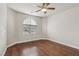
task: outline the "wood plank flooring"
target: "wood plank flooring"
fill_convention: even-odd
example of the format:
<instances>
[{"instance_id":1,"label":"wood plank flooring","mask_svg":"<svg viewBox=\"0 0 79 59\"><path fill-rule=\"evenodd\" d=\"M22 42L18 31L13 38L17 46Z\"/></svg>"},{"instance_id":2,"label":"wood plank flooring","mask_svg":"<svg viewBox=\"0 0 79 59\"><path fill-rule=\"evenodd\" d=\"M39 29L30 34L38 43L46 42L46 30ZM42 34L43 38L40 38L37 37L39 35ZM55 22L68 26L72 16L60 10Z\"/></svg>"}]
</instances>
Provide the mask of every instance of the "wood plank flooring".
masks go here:
<instances>
[{"instance_id":1,"label":"wood plank flooring","mask_svg":"<svg viewBox=\"0 0 79 59\"><path fill-rule=\"evenodd\" d=\"M36 41L28 42L16 44L8 48L5 54L5 56L79 56L79 49L72 48L58 43L47 40L38 40Z\"/></svg>"}]
</instances>

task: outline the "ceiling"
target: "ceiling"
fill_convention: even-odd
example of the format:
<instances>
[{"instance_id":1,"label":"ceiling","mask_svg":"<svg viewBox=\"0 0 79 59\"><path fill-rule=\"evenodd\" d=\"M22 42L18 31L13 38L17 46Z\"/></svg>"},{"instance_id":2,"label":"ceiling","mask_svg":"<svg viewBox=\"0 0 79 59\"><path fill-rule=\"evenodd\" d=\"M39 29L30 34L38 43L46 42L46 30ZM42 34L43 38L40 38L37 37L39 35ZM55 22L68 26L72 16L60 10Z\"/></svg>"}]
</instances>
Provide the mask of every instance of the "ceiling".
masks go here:
<instances>
[{"instance_id":1,"label":"ceiling","mask_svg":"<svg viewBox=\"0 0 79 59\"><path fill-rule=\"evenodd\" d=\"M79 6L79 4L77 3L52 3L49 5L56 8L57 9L50 11L48 11L47 14L45 14L42 12L34 12L39 9L37 6L37 5L41 5L41 3L10 3L9 2L8 7L12 9L23 13L32 15L36 16L45 17L50 16L52 14L57 14L58 13L69 9L72 8Z\"/></svg>"}]
</instances>

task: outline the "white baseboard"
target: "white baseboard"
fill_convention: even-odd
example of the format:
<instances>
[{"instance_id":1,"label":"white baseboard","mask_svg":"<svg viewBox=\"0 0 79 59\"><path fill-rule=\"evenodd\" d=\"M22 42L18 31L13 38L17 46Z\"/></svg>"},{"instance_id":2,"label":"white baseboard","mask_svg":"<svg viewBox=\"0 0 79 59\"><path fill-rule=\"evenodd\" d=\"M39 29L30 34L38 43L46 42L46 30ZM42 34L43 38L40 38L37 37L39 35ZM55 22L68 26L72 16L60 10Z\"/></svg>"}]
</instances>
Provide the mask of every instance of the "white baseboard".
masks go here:
<instances>
[{"instance_id":1,"label":"white baseboard","mask_svg":"<svg viewBox=\"0 0 79 59\"><path fill-rule=\"evenodd\" d=\"M14 43L8 45L7 48L16 44L21 43L33 41L39 40L48 39L46 38L41 38L39 39L35 39L23 41L14 42Z\"/></svg>"},{"instance_id":2,"label":"white baseboard","mask_svg":"<svg viewBox=\"0 0 79 59\"><path fill-rule=\"evenodd\" d=\"M51 41L61 44L71 47L77 49L79 49L79 47L72 45L61 42L54 40L52 40L48 39Z\"/></svg>"},{"instance_id":3,"label":"white baseboard","mask_svg":"<svg viewBox=\"0 0 79 59\"><path fill-rule=\"evenodd\" d=\"M64 45L69 46L73 48L79 49L79 47L68 44L61 42L54 40L53 40L46 38L42 38L40 39L36 39L37 40L41 40L45 39L48 40L59 43ZM21 41L15 42L7 46L7 48L18 43L21 43L26 42L35 41L35 39L32 40Z\"/></svg>"},{"instance_id":4,"label":"white baseboard","mask_svg":"<svg viewBox=\"0 0 79 59\"><path fill-rule=\"evenodd\" d=\"M4 56L7 50L7 46L4 50L3 54L1 55Z\"/></svg>"}]
</instances>

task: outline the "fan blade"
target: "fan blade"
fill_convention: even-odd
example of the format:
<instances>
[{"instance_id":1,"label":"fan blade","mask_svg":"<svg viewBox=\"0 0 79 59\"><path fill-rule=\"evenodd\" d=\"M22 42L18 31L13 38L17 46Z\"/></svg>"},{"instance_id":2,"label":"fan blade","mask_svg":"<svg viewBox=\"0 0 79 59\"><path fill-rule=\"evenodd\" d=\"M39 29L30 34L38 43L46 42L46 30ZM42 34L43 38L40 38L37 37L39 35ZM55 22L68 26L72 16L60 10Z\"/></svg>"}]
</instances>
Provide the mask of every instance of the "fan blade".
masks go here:
<instances>
[{"instance_id":1,"label":"fan blade","mask_svg":"<svg viewBox=\"0 0 79 59\"><path fill-rule=\"evenodd\" d=\"M51 3L43 3L41 7L44 8L45 8Z\"/></svg>"},{"instance_id":2,"label":"fan blade","mask_svg":"<svg viewBox=\"0 0 79 59\"><path fill-rule=\"evenodd\" d=\"M47 6L51 3L46 3L46 7Z\"/></svg>"},{"instance_id":3,"label":"fan blade","mask_svg":"<svg viewBox=\"0 0 79 59\"><path fill-rule=\"evenodd\" d=\"M45 3L43 3L43 6L45 6Z\"/></svg>"},{"instance_id":4,"label":"fan blade","mask_svg":"<svg viewBox=\"0 0 79 59\"><path fill-rule=\"evenodd\" d=\"M38 12L42 10L40 9L36 11L34 12Z\"/></svg>"},{"instance_id":5,"label":"fan blade","mask_svg":"<svg viewBox=\"0 0 79 59\"><path fill-rule=\"evenodd\" d=\"M46 8L50 10L55 10L55 8Z\"/></svg>"}]
</instances>

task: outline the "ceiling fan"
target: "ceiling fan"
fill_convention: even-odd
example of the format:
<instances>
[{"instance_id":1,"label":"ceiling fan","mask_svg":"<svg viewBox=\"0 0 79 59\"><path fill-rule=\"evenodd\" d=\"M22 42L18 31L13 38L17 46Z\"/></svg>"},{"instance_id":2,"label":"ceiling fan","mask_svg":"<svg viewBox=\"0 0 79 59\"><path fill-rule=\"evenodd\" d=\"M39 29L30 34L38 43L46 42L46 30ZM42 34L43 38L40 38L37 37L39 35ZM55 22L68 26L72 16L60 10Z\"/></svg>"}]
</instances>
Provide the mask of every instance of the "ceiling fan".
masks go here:
<instances>
[{"instance_id":1,"label":"ceiling fan","mask_svg":"<svg viewBox=\"0 0 79 59\"><path fill-rule=\"evenodd\" d=\"M50 3L43 3L42 6L36 6L40 8L40 9L34 12L38 12L41 11L45 13L43 14L46 14L48 10L55 10L55 8L53 7L49 7Z\"/></svg>"}]
</instances>

